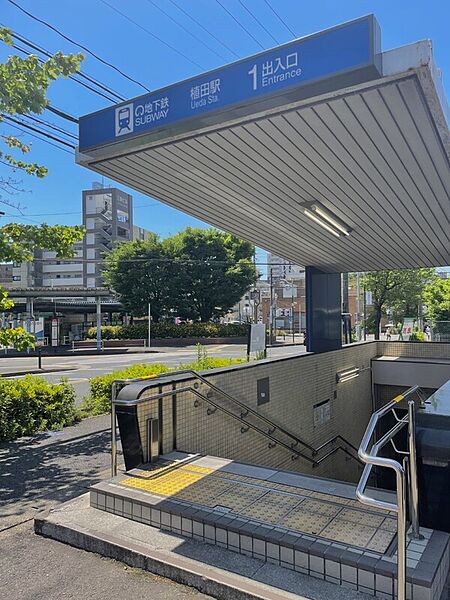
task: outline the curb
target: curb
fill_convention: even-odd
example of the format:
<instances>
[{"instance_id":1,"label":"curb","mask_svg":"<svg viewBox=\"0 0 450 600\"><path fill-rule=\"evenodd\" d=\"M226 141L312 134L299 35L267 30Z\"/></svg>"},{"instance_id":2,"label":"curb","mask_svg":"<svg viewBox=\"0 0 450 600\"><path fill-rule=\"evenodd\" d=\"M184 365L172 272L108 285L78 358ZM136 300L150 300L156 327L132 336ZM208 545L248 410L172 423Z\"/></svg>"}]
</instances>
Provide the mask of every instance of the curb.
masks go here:
<instances>
[{"instance_id":1,"label":"curb","mask_svg":"<svg viewBox=\"0 0 450 600\"><path fill-rule=\"evenodd\" d=\"M5 373L0 373L0 379L4 378L8 378L27 375L32 374L44 374L62 372L75 370L78 368L69 366L62 368L55 368L29 369L18 371L13 371Z\"/></svg>"},{"instance_id":2,"label":"curb","mask_svg":"<svg viewBox=\"0 0 450 600\"><path fill-rule=\"evenodd\" d=\"M98 554L124 563L131 567L145 570L174 581L178 583L192 587L205 594L221 600L308 600L304 597L273 588L266 584L253 581L246 577L230 573L219 568L203 565L183 556L173 557L166 552L154 549L152 551L135 541L128 542L103 532L101 537L92 530L83 528L71 523L70 527L52 522L48 518L52 511L48 510L36 516L34 522L34 530L36 534L68 544L74 547Z\"/></svg>"}]
</instances>

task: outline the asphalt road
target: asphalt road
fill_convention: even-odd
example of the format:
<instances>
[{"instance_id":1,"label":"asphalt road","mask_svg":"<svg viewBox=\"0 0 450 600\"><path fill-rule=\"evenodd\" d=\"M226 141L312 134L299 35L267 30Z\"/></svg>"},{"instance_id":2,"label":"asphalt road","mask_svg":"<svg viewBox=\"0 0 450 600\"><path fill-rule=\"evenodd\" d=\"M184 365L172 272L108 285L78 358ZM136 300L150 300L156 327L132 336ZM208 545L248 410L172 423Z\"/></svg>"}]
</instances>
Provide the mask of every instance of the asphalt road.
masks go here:
<instances>
[{"instance_id":1,"label":"asphalt road","mask_svg":"<svg viewBox=\"0 0 450 600\"><path fill-rule=\"evenodd\" d=\"M95 355L87 356L43 356L42 361L43 368L59 368L64 369L57 372L40 374L49 382L59 382L62 377L66 377L75 388L78 402L89 392L89 379L107 373L125 368L133 364L142 364L163 363L171 367L195 361L197 357L197 350L195 346L180 348L160 348L154 353L129 353L99 356ZM1 357L0 362L0 375L28 368L35 369L37 361L36 357ZM237 358L246 356L246 345L228 344L230 345L212 345L207 347L208 356ZM268 349L268 356L272 357L292 355L305 352L305 346L282 346Z\"/></svg>"}]
</instances>

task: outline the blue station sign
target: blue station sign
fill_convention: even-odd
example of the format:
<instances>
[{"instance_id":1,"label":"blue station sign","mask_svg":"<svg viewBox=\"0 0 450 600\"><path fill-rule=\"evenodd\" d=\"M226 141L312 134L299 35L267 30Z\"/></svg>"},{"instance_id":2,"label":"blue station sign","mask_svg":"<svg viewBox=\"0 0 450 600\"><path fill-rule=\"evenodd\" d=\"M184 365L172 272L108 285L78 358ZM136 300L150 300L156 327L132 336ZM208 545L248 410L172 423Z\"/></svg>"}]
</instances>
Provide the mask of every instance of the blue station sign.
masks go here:
<instances>
[{"instance_id":1,"label":"blue station sign","mask_svg":"<svg viewBox=\"0 0 450 600\"><path fill-rule=\"evenodd\" d=\"M270 106L277 106L276 97L280 98L280 104L378 77L380 73L380 40L379 27L373 14L297 40L217 69L80 118L79 133L79 151L106 145L139 136L211 113L221 113L234 107L245 106L256 102L255 112L265 107L261 101L271 97Z\"/></svg>"}]
</instances>

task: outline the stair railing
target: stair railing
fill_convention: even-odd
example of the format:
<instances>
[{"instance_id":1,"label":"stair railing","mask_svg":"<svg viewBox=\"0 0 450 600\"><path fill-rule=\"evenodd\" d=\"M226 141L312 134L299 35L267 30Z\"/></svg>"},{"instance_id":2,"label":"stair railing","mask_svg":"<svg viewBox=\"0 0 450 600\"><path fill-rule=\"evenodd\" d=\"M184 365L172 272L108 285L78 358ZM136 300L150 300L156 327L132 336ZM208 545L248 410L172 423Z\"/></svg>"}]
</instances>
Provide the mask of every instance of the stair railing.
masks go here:
<instances>
[{"instance_id":1,"label":"stair railing","mask_svg":"<svg viewBox=\"0 0 450 600\"><path fill-rule=\"evenodd\" d=\"M415 404L413 400L408 400L408 414L400 419L395 410L399 402L418 392L420 400L419 386L413 386L373 413L370 419L359 448L358 453L365 466L356 490L356 496L361 503L388 511L394 511L397 515L397 568L398 600L406 600L406 521L407 479L409 486L410 511L412 524L412 537L420 538L418 515L418 495L415 442ZM388 468L395 472L396 480L396 503L379 500L366 494L367 483L373 466ZM368 451L368 448L380 419L392 412L396 422ZM407 455L401 463L396 460L379 456L379 452L389 441L398 454ZM404 427L408 427L408 451L401 451L396 448L394 438ZM408 469L408 478L405 476Z\"/></svg>"}]
</instances>

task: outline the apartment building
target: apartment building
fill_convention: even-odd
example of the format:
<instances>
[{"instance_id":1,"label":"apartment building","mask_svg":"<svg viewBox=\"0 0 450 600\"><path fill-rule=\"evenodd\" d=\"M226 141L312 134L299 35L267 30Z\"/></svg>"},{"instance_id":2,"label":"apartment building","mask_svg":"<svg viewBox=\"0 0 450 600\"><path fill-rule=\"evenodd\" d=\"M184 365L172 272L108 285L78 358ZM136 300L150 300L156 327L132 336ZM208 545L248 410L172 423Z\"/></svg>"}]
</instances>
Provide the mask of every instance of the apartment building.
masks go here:
<instances>
[{"instance_id":1,"label":"apartment building","mask_svg":"<svg viewBox=\"0 0 450 600\"><path fill-rule=\"evenodd\" d=\"M86 230L84 240L74 245L75 256L70 259L58 259L55 252L40 249L36 251L34 261L5 266L5 287L15 288L46 287L95 288L104 286L101 272L105 253L110 252L117 243L134 240L145 240L151 235L149 231L133 223L133 200L132 196L115 187L104 188L97 183L93 188L82 192L82 223ZM8 269L12 272L6 275Z\"/></svg>"}]
</instances>

